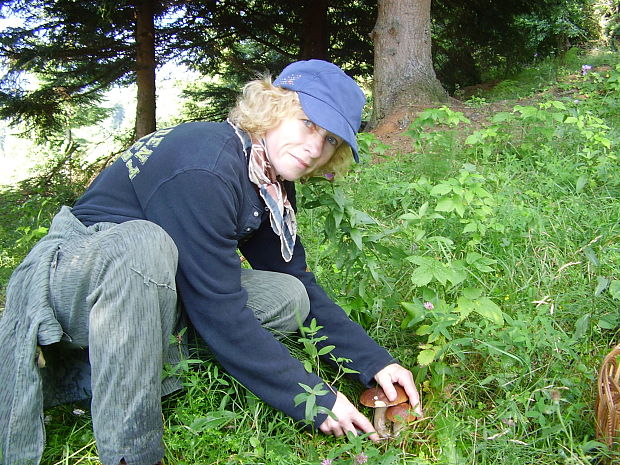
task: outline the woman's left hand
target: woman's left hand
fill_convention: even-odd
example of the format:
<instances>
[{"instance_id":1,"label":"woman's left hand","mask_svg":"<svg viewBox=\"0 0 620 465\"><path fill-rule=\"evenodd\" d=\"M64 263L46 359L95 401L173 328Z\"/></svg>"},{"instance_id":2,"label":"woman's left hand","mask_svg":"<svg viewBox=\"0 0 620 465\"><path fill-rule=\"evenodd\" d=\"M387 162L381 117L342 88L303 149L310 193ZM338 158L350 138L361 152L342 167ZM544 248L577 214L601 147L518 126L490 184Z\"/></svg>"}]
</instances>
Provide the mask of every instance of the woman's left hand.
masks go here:
<instances>
[{"instance_id":1,"label":"woman's left hand","mask_svg":"<svg viewBox=\"0 0 620 465\"><path fill-rule=\"evenodd\" d=\"M374 377L375 381L380 385L389 400L394 400L397 395L395 390L392 384L396 383L403 387L408 397L413 410L417 414L422 418L423 414L421 400L417 389L414 382L412 373L407 369L398 364L393 363L380 370Z\"/></svg>"}]
</instances>

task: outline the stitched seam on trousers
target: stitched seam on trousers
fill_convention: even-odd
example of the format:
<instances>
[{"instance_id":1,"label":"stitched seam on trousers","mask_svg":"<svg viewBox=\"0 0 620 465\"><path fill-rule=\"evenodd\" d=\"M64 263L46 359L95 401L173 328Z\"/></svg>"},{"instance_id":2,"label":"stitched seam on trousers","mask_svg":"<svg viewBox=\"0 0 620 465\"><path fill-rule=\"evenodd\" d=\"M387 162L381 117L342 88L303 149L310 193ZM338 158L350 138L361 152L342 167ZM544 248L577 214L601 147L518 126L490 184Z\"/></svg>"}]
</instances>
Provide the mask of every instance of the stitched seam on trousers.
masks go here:
<instances>
[{"instance_id":1,"label":"stitched seam on trousers","mask_svg":"<svg viewBox=\"0 0 620 465\"><path fill-rule=\"evenodd\" d=\"M143 278L144 282L147 286L152 283L153 284L159 287L161 287L169 289L176 292L176 288L165 283L159 283L151 278L146 276L140 271L132 267L130 269L135 272Z\"/></svg>"}]
</instances>

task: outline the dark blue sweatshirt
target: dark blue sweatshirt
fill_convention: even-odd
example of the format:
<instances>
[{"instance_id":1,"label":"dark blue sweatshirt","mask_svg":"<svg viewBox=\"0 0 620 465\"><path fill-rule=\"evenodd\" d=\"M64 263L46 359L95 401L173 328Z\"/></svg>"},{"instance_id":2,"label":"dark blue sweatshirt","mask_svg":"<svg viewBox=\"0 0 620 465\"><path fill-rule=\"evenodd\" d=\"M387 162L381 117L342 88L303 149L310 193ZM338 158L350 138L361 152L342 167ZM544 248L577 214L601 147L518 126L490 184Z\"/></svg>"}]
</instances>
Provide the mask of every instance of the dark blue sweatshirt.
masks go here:
<instances>
[{"instance_id":1,"label":"dark blue sweatshirt","mask_svg":"<svg viewBox=\"0 0 620 465\"><path fill-rule=\"evenodd\" d=\"M240 284L240 262L237 249L241 251L253 268L291 274L303 282L309 295L311 308L308 321L314 317L323 328L319 334L329 337L323 344L335 345L334 355L352 360L348 367L358 371L360 382L370 385L375 374L394 360L388 352L378 345L331 300L317 283L313 274L307 271L305 253L298 237L292 260L287 263L281 258L279 238L273 233L265 207L248 178L247 157L248 144L243 145L229 124L196 122L158 131L141 139L109 167L102 172L73 207L73 214L87 226L100 222L121 222L138 219L149 220L161 226L174 240L179 252L177 279L178 295L193 326L228 372L263 400L297 420L304 419L304 404L295 407L293 398L302 391L299 382L312 387L324 381L305 369L273 335L263 328L247 305L247 294ZM330 392L316 401L318 405L332 409L336 394ZM294 184L286 182L290 201L295 205ZM327 415L320 414L313 423L318 427Z\"/></svg>"}]
</instances>

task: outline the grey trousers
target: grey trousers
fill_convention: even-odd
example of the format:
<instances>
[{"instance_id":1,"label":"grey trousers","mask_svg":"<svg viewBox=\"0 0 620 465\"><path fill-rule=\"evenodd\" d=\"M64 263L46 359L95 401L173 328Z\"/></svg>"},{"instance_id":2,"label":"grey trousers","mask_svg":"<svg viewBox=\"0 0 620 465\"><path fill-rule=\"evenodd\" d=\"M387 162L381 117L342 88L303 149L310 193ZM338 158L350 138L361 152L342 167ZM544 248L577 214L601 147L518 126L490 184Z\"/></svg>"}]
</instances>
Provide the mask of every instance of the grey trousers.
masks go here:
<instances>
[{"instance_id":1,"label":"grey trousers","mask_svg":"<svg viewBox=\"0 0 620 465\"><path fill-rule=\"evenodd\" d=\"M130 465L152 465L163 458L161 396L180 388L179 380L171 377L162 380L163 364L179 362L181 356L178 345L170 344L170 336L180 327L175 280L178 254L174 242L162 228L150 222L138 220L118 224L102 222L87 228L73 216L67 206L54 219L52 228L61 228L66 239L59 249L50 274L51 304L65 334L62 344L68 350L87 350L90 363L92 398L91 405L94 433L101 462L105 465L117 465L122 457ZM309 311L309 301L303 284L291 275L242 269L241 284L248 292L248 305L262 324L276 335L297 331L299 321L304 321Z\"/></svg>"}]
</instances>

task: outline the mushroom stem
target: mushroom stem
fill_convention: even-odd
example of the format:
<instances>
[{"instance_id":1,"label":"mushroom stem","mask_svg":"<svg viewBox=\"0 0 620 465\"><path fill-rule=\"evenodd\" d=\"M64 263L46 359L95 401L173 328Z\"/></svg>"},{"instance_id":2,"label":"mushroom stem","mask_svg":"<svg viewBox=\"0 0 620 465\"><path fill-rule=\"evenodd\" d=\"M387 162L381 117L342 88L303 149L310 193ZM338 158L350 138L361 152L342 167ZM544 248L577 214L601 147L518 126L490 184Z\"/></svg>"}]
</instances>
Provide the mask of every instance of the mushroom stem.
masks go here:
<instances>
[{"instance_id":1,"label":"mushroom stem","mask_svg":"<svg viewBox=\"0 0 620 465\"><path fill-rule=\"evenodd\" d=\"M404 422L397 421L393 423L393 436L395 436L395 437L399 435L401 431L405 429L406 423Z\"/></svg>"},{"instance_id":2,"label":"mushroom stem","mask_svg":"<svg viewBox=\"0 0 620 465\"><path fill-rule=\"evenodd\" d=\"M389 437L390 433L386 420L386 415L387 407L375 407L374 421L373 421L375 429L380 437L384 438Z\"/></svg>"}]
</instances>

